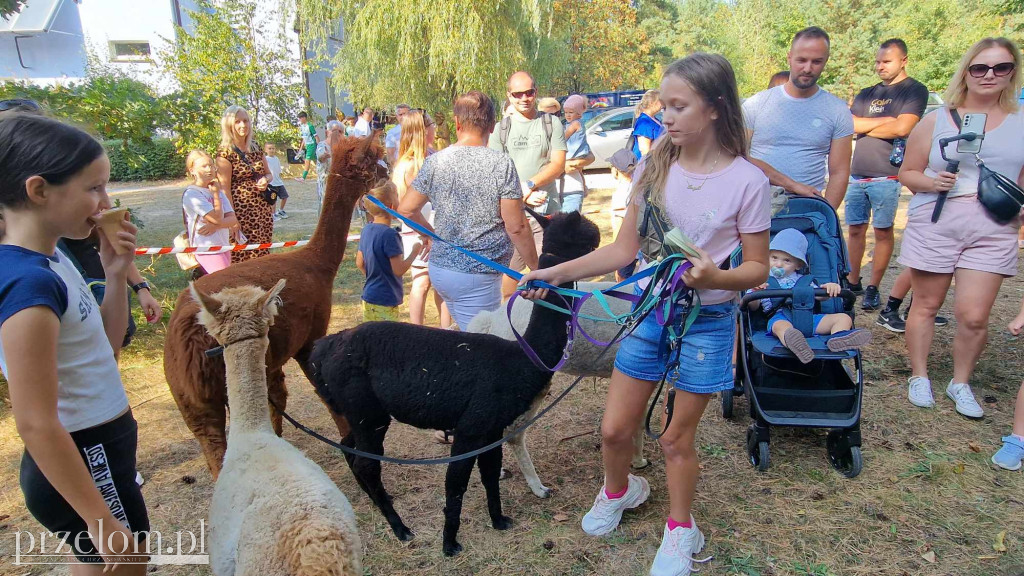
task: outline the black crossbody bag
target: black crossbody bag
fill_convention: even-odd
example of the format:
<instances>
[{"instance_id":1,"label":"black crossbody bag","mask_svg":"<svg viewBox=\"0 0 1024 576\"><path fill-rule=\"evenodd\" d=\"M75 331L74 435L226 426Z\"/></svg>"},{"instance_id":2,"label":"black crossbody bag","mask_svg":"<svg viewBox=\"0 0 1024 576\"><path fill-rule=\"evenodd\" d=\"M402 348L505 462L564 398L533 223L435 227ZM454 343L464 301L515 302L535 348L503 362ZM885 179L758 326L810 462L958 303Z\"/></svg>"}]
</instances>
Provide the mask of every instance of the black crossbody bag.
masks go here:
<instances>
[{"instance_id":1,"label":"black crossbody bag","mask_svg":"<svg viewBox=\"0 0 1024 576\"><path fill-rule=\"evenodd\" d=\"M270 206L275 205L278 199L277 191L273 187L268 185L266 189L260 192L263 198ZM235 152L245 164L249 166L255 174L257 172L254 165L248 160L247 155L240 150L237 146L233 146Z\"/></svg>"}]
</instances>

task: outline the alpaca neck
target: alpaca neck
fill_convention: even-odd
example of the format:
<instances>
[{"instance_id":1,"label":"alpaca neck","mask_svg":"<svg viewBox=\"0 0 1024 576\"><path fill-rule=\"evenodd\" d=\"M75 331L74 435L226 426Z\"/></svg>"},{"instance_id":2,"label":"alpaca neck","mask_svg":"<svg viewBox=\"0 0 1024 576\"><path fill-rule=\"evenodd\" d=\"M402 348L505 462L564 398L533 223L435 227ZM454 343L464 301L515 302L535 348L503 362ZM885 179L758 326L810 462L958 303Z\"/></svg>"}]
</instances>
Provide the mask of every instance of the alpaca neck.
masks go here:
<instances>
[{"instance_id":1,"label":"alpaca neck","mask_svg":"<svg viewBox=\"0 0 1024 576\"><path fill-rule=\"evenodd\" d=\"M336 272L341 263L346 247L355 205L365 187L365 183L330 174L327 181L324 201L318 224L306 248L317 256L310 263L319 263Z\"/></svg>"},{"instance_id":2,"label":"alpaca neck","mask_svg":"<svg viewBox=\"0 0 1024 576\"><path fill-rule=\"evenodd\" d=\"M528 327L524 335L525 339L545 365L552 367L559 361L564 351L568 338L566 323L570 320L569 315L534 304ZM552 294L546 299L549 303L561 306L567 305L563 301ZM572 299L567 299L568 305L572 307Z\"/></svg>"},{"instance_id":3,"label":"alpaca neck","mask_svg":"<svg viewBox=\"0 0 1024 576\"><path fill-rule=\"evenodd\" d=\"M273 433L269 416L267 379L266 378L266 354L269 340L265 337L240 341L224 348L224 356L231 422L229 432L229 438L237 433L247 433L260 432Z\"/></svg>"}]
</instances>

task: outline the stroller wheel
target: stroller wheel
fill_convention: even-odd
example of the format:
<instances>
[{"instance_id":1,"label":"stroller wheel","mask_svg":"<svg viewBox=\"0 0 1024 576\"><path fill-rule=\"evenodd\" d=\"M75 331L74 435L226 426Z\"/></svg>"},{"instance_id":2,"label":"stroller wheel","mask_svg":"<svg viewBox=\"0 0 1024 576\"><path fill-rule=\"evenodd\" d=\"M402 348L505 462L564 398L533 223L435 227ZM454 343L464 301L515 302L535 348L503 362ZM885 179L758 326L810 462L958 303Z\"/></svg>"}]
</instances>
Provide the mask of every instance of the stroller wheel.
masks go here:
<instances>
[{"instance_id":1,"label":"stroller wheel","mask_svg":"<svg viewBox=\"0 0 1024 576\"><path fill-rule=\"evenodd\" d=\"M830 431L827 437L827 446L828 456L830 463L835 469L848 478L854 478L859 475L862 470L863 463L861 450L860 446L850 446L848 437L842 431Z\"/></svg>"},{"instance_id":2,"label":"stroller wheel","mask_svg":"<svg viewBox=\"0 0 1024 576\"><path fill-rule=\"evenodd\" d=\"M733 416L734 389L728 389L721 392L721 404L723 417L730 420Z\"/></svg>"},{"instance_id":3,"label":"stroller wheel","mask_svg":"<svg viewBox=\"0 0 1024 576\"><path fill-rule=\"evenodd\" d=\"M747 432L747 445L748 457L751 463L759 472L763 472L767 470L770 464L770 456L769 443L766 441L758 441L757 435L752 426Z\"/></svg>"}]
</instances>

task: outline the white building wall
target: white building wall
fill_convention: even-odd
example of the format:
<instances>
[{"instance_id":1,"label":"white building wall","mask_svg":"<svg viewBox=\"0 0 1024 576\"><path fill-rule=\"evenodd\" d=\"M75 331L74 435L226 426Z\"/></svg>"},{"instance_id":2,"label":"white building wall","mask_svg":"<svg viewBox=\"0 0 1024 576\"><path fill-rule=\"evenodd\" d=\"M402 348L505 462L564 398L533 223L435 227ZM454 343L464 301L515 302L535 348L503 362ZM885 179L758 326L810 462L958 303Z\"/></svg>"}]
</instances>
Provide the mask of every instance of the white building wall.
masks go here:
<instances>
[{"instance_id":1,"label":"white building wall","mask_svg":"<svg viewBox=\"0 0 1024 576\"><path fill-rule=\"evenodd\" d=\"M0 79L26 80L38 84L52 84L61 80L76 79L85 75L86 56L82 26L78 6L70 0L65 0L54 18L52 32L36 35L23 35L11 33L0 34Z\"/></svg>"}]
</instances>

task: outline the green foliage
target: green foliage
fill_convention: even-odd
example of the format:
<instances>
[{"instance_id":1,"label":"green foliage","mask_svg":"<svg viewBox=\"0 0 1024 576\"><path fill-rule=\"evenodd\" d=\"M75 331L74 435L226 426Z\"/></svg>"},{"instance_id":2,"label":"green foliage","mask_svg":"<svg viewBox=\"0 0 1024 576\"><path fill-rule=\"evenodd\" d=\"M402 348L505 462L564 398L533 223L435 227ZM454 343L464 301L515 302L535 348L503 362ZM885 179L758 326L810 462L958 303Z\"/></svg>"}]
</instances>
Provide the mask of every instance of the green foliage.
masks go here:
<instances>
[{"instance_id":1,"label":"green foliage","mask_svg":"<svg viewBox=\"0 0 1024 576\"><path fill-rule=\"evenodd\" d=\"M160 122L161 112L159 103L151 88L143 83L116 72L91 68L83 81L45 88L18 81L5 81L0 84L0 98L30 98L40 103L47 112L56 118L83 126L103 139L121 139L131 141L148 141L156 130L167 126Z\"/></svg>"},{"instance_id":2,"label":"green foliage","mask_svg":"<svg viewBox=\"0 0 1024 576\"><path fill-rule=\"evenodd\" d=\"M181 178L185 174L184 157L180 154L170 139L157 138L150 141L129 143L119 140L108 140L103 143L111 163L111 181L157 180Z\"/></svg>"},{"instance_id":3,"label":"green foliage","mask_svg":"<svg viewBox=\"0 0 1024 576\"><path fill-rule=\"evenodd\" d=\"M248 109L259 134L261 130L275 129L288 121L302 92L302 85L286 43L283 24L275 29L259 8L264 4L255 0L218 0L214 10L210 0L199 0L200 9L190 13L195 31L190 35L179 29L170 48L158 56L163 70L173 78L181 89L167 97L164 107L179 137L178 146L181 151L197 148L212 150L220 143L220 117L227 106L236 104Z\"/></svg>"},{"instance_id":4,"label":"green foliage","mask_svg":"<svg viewBox=\"0 0 1024 576\"><path fill-rule=\"evenodd\" d=\"M547 57L551 48L551 0L511 0L503 2L468 2L453 0L297 0L302 41L323 54L329 37L335 34L338 18L344 22L345 41L332 60L335 83L346 88L357 107L368 105L379 109L403 102L448 114L455 96L469 90L482 90L500 101L504 99L504 83L510 73L519 69L529 69L544 87L562 66Z\"/></svg>"},{"instance_id":5,"label":"green foliage","mask_svg":"<svg viewBox=\"0 0 1024 576\"><path fill-rule=\"evenodd\" d=\"M26 0L0 0L0 17L6 18L21 10Z\"/></svg>"}]
</instances>

